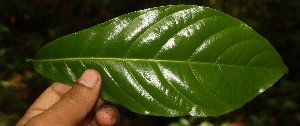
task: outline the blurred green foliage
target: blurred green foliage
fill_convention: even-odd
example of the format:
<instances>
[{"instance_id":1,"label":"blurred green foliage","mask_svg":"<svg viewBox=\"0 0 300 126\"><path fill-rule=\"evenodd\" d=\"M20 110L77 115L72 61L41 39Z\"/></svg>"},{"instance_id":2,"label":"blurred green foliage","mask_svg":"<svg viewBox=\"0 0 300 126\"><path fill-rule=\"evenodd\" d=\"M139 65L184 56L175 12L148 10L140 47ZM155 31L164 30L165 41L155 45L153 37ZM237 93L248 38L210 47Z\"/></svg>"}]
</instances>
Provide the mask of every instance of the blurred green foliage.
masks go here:
<instances>
[{"instance_id":1,"label":"blurred green foliage","mask_svg":"<svg viewBox=\"0 0 300 126\"><path fill-rule=\"evenodd\" d=\"M44 45L59 37L90 27L126 13L147 8L158 6L174 4L193 4L211 7L220 10L245 22L263 36L268 39L273 46L278 50L289 69L289 73L269 89L241 108L230 113L217 117L207 117L203 118L193 117L176 117L170 118L139 115L135 114L120 106L117 106L121 114L121 126L137 126L143 124L144 126L163 125L178 126L191 125L231 125L238 124L264 126L265 125L300 125L300 111L299 107L300 95L300 61L300 2L297 0L249 0L245 1L241 0L142 0L56 0L0 0L0 107L0 126L14 125L27 109L34 101L52 82L37 74L34 70L31 64L26 63L26 58L33 58L36 52Z\"/></svg>"}]
</instances>

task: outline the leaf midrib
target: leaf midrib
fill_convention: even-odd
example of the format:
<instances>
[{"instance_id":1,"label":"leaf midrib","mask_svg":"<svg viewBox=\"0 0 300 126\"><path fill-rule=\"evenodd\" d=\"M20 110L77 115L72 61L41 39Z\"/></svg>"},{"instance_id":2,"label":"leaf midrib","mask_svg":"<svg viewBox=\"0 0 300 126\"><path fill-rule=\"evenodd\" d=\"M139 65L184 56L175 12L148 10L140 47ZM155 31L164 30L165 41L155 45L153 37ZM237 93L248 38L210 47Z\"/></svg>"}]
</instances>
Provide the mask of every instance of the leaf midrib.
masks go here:
<instances>
[{"instance_id":1,"label":"leaf midrib","mask_svg":"<svg viewBox=\"0 0 300 126\"><path fill-rule=\"evenodd\" d=\"M252 68L269 69L286 69L284 68L265 67L253 66L244 65L226 64L215 63L211 62L202 62L190 61L176 60L172 60L154 59L144 59L126 58L57 58L55 59L28 59L25 61L30 62L48 62L65 61L75 61L92 60L104 60L121 61L131 61L148 62L162 62L179 63L197 64L210 65L222 66L233 67L243 67Z\"/></svg>"}]
</instances>

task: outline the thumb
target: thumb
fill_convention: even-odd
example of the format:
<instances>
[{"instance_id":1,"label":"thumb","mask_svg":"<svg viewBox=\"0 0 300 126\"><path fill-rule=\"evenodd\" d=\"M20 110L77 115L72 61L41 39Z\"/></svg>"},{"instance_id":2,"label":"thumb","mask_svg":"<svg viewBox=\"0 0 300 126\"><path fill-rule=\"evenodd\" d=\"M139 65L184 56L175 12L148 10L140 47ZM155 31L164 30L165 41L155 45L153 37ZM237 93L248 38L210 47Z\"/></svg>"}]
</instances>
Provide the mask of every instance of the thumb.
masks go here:
<instances>
[{"instance_id":1,"label":"thumb","mask_svg":"<svg viewBox=\"0 0 300 126\"><path fill-rule=\"evenodd\" d=\"M95 104L97 100L99 93L101 84L101 80L100 76L98 72L94 70L86 70L82 75L77 82L69 91L64 94L60 100L44 112L37 116L37 118L44 118L41 120L44 120L49 123L55 124L74 125L75 125L84 119L91 110Z\"/></svg>"}]
</instances>

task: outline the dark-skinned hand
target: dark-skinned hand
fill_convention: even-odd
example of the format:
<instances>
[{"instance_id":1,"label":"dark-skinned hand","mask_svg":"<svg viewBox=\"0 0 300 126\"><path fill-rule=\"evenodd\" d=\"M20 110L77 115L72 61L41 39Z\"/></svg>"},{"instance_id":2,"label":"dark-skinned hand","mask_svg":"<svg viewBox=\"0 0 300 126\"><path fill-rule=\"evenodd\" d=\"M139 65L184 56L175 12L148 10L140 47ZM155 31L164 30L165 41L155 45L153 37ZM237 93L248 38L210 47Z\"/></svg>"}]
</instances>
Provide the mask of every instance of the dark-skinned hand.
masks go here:
<instances>
[{"instance_id":1,"label":"dark-skinned hand","mask_svg":"<svg viewBox=\"0 0 300 126\"><path fill-rule=\"evenodd\" d=\"M104 105L104 100L98 97L102 83L100 75L96 70L87 69L82 75L74 86L70 86L57 82L54 83L43 92L29 108L25 114L16 125L19 126L77 126L75 125L84 126L110 126L117 125L119 120L119 113L113 106Z\"/></svg>"}]
</instances>

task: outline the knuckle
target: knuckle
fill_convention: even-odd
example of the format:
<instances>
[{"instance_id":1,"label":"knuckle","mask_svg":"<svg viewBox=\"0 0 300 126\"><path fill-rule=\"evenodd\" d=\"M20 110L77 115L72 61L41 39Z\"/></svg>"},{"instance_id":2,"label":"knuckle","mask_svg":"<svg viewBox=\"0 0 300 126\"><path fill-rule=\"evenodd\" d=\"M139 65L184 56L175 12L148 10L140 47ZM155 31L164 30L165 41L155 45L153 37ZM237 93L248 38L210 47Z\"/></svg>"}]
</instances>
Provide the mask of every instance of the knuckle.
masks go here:
<instances>
[{"instance_id":1,"label":"knuckle","mask_svg":"<svg viewBox=\"0 0 300 126\"><path fill-rule=\"evenodd\" d=\"M33 118L29 120L28 121L25 125L26 126L37 126L44 125L45 121L41 120L42 119Z\"/></svg>"},{"instance_id":2,"label":"knuckle","mask_svg":"<svg viewBox=\"0 0 300 126\"><path fill-rule=\"evenodd\" d=\"M79 105L84 104L88 102L86 98L84 96L86 95L84 95L86 91L86 89L82 88L74 88L74 89L68 92L65 96L64 100L72 105Z\"/></svg>"}]
</instances>

